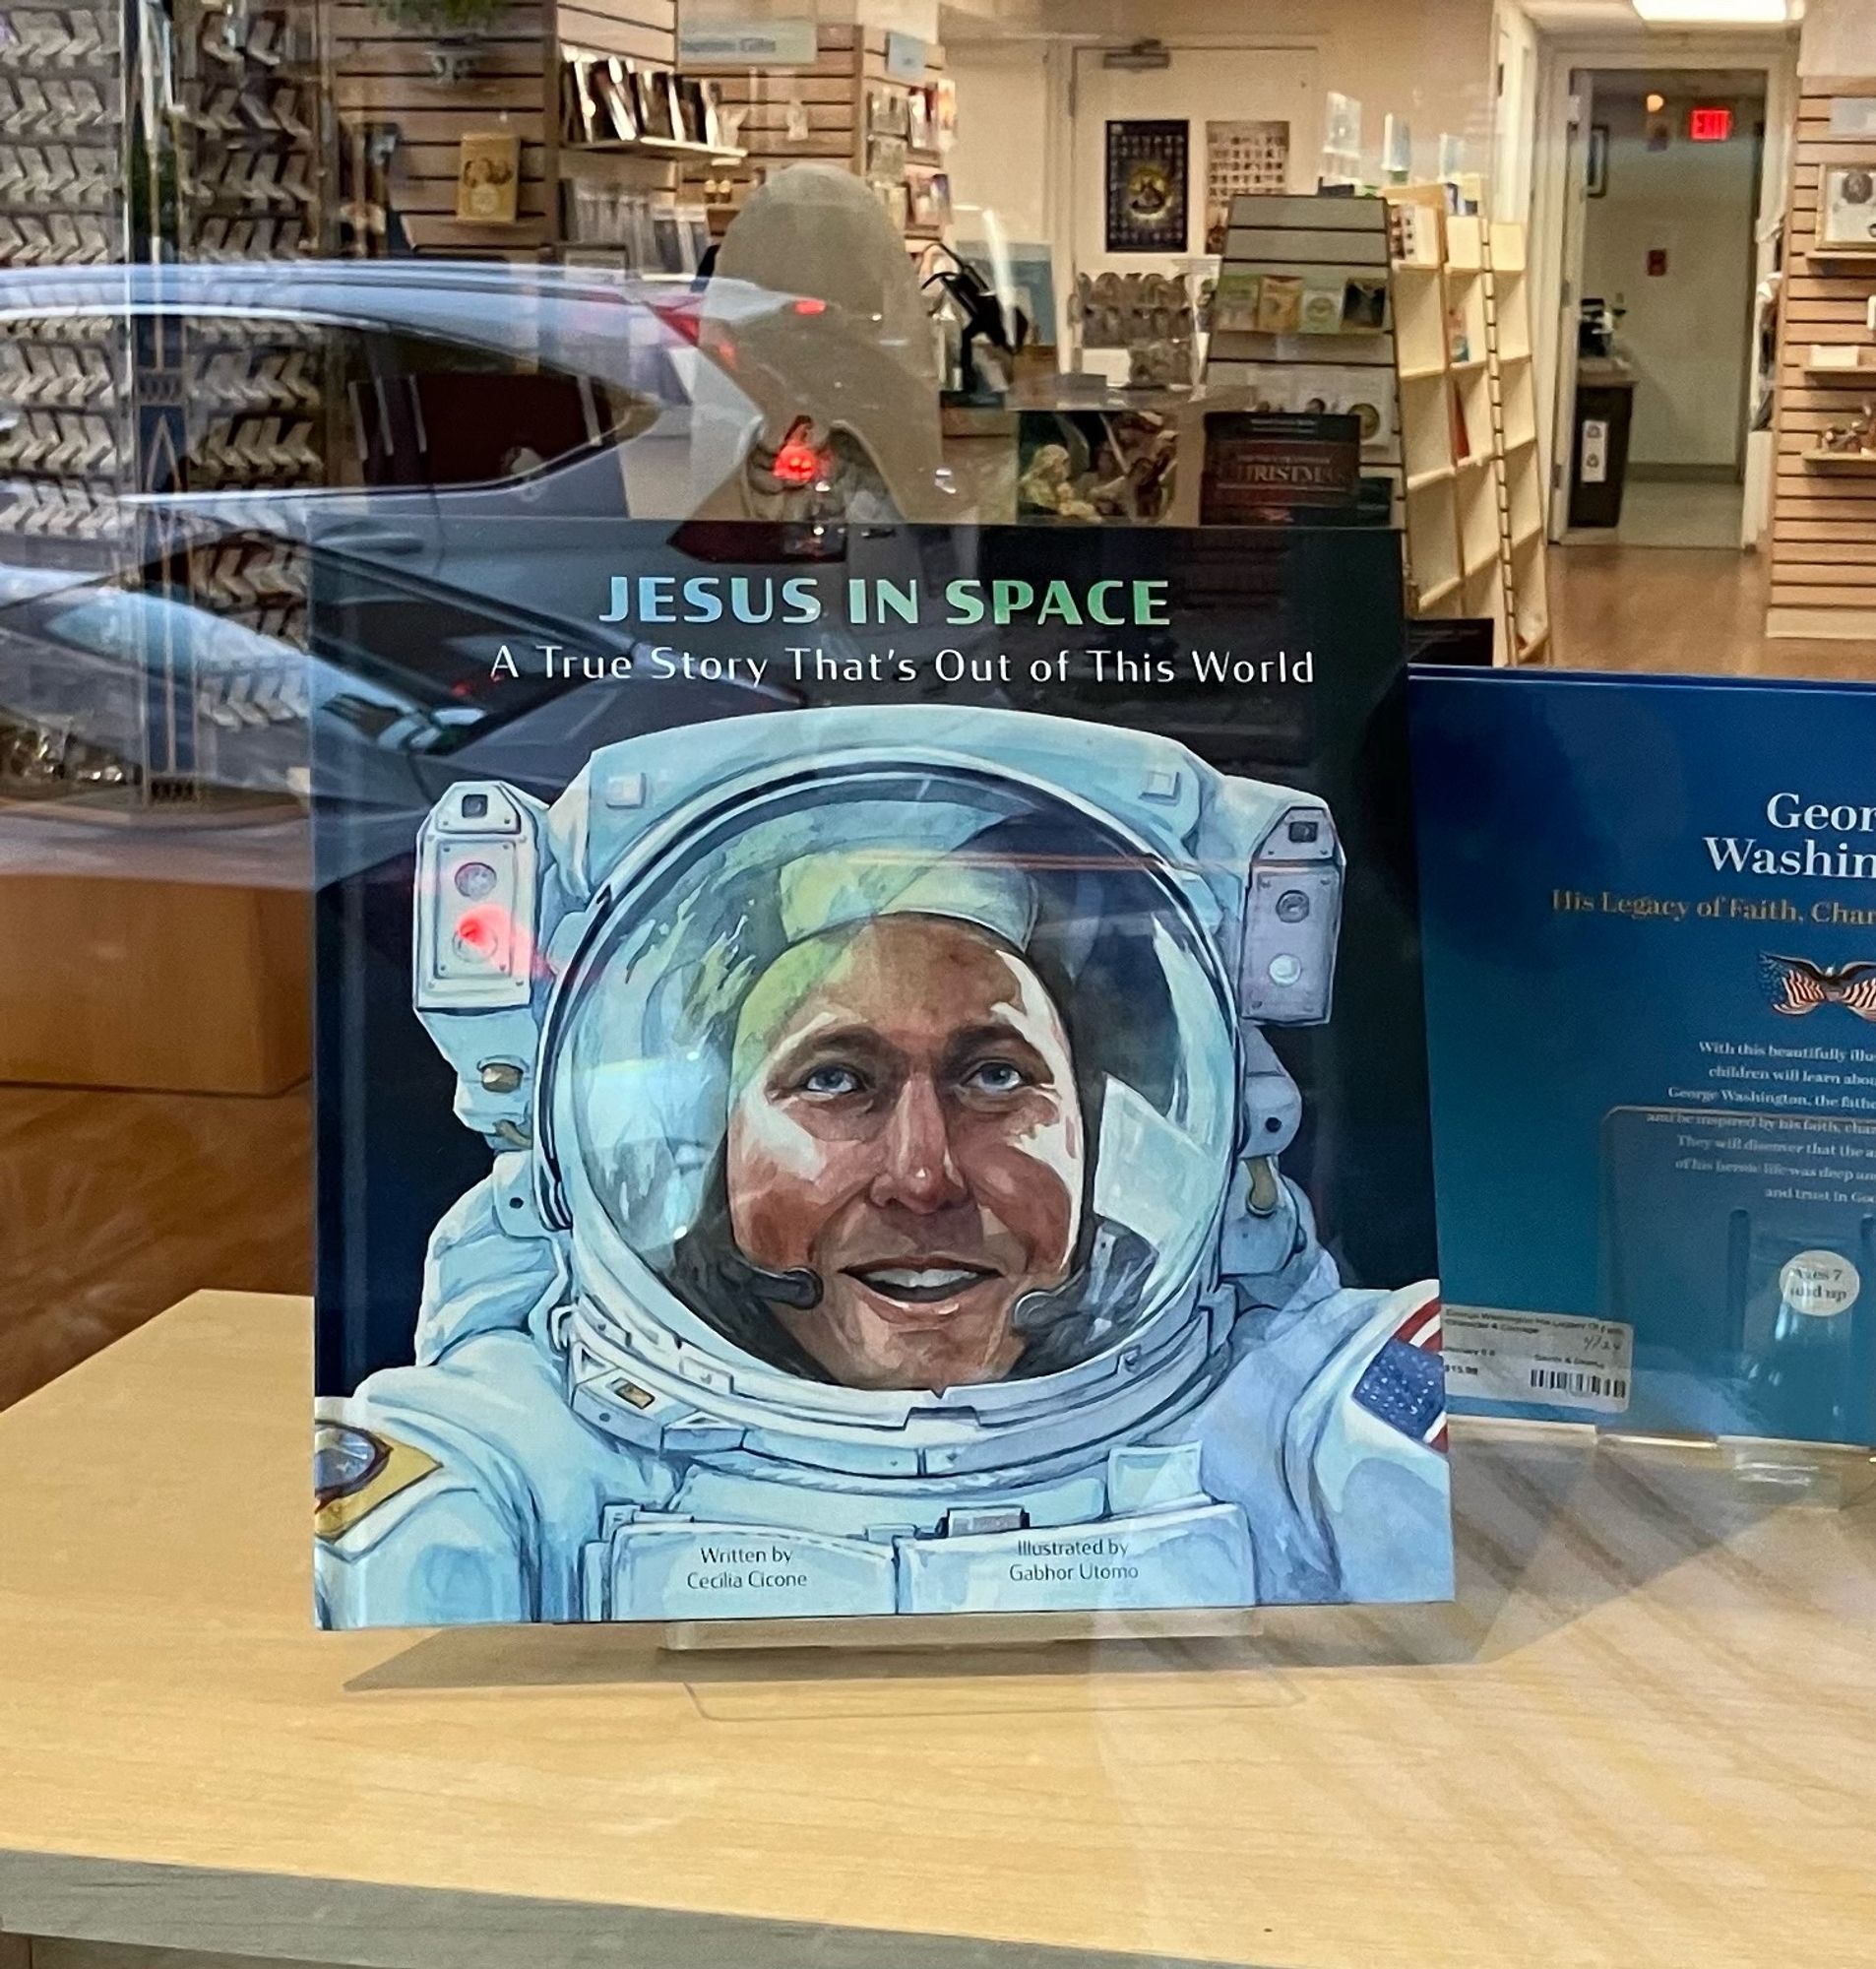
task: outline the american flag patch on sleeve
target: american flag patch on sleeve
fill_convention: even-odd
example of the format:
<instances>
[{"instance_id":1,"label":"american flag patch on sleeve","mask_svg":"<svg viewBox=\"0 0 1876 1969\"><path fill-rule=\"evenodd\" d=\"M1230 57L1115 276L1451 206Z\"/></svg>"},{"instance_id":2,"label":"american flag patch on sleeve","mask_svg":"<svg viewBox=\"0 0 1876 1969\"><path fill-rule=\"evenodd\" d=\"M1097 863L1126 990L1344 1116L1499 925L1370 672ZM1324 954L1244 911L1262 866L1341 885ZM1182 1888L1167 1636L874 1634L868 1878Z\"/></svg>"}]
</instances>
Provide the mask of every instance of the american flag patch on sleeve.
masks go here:
<instances>
[{"instance_id":1,"label":"american flag patch on sleeve","mask_svg":"<svg viewBox=\"0 0 1876 1969\"><path fill-rule=\"evenodd\" d=\"M1409 1437L1443 1453L1448 1445L1441 1331L1441 1302L1434 1299L1407 1316L1377 1353L1352 1390L1354 1401L1377 1419Z\"/></svg>"}]
</instances>

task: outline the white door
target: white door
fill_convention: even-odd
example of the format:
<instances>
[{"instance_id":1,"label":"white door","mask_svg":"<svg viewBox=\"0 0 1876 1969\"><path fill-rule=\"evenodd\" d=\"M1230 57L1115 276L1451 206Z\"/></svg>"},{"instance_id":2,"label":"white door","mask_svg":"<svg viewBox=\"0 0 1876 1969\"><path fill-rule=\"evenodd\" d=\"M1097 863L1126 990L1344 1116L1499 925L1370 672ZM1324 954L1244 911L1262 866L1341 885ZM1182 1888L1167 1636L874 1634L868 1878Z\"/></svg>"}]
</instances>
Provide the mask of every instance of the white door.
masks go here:
<instances>
[{"instance_id":1,"label":"white door","mask_svg":"<svg viewBox=\"0 0 1876 1969\"><path fill-rule=\"evenodd\" d=\"M1166 68L1134 71L1104 67L1101 48L1076 48L1072 184L1074 272L1170 273L1180 258L1205 251L1207 122L1282 122L1288 125L1288 191L1305 193L1315 188L1322 138L1322 109L1314 49L1174 45ZM1187 227L1183 253L1106 252L1106 166L1108 122L1137 119L1184 121L1188 126Z\"/></svg>"},{"instance_id":2,"label":"white door","mask_svg":"<svg viewBox=\"0 0 1876 1969\"><path fill-rule=\"evenodd\" d=\"M1555 422L1549 455L1556 463L1550 494L1547 538L1560 542L1568 527L1569 491L1575 460L1576 377L1588 206L1590 155L1588 120L1594 77L1579 70L1571 75L1563 165L1562 244L1560 320L1558 325Z\"/></svg>"}]
</instances>

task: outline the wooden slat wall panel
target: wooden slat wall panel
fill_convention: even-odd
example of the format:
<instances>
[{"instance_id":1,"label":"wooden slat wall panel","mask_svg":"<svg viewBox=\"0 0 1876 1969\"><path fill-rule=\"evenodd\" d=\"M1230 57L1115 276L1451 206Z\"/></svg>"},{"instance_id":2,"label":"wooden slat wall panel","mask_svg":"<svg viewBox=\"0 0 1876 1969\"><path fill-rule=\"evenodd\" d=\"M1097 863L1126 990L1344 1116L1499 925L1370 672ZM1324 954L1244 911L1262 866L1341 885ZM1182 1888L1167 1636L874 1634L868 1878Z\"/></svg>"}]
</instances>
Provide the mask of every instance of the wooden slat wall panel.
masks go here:
<instances>
[{"instance_id":1,"label":"wooden slat wall panel","mask_svg":"<svg viewBox=\"0 0 1876 1969\"><path fill-rule=\"evenodd\" d=\"M886 37L883 32L823 24L817 33L818 59L812 67L768 72L726 67L692 71L717 76L724 104L745 111L738 143L746 152L748 168L733 173L708 165L687 165L683 173L685 196L703 200L706 186L734 185L729 199L710 199L712 227L719 237L754 186L754 170L770 175L803 160L837 163L856 172L864 168L864 106L867 88L893 81L886 73ZM927 44L925 80L936 81L945 72L944 50ZM806 111L806 135L790 136L791 108Z\"/></svg>"},{"instance_id":2,"label":"wooden slat wall panel","mask_svg":"<svg viewBox=\"0 0 1876 1969\"><path fill-rule=\"evenodd\" d=\"M794 163L811 160L858 168L859 138L856 31L852 27L822 25L817 32L818 59L812 67L766 71L729 67L701 67L688 72L717 77L724 106L745 111L737 144L747 155L745 164L733 170L687 162L682 173L682 196L708 205L713 232L719 237L761 177L772 176ZM789 135L790 108L797 103L807 112L807 135Z\"/></svg>"},{"instance_id":3,"label":"wooden slat wall panel","mask_svg":"<svg viewBox=\"0 0 1876 1969\"><path fill-rule=\"evenodd\" d=\"M1831 103L1835 96L1876 95L1876 79L1805 80L1793 149L1776 411L1777 443L1769 625L1772 635L1876 636L1876 476L1808 466L1802 455L1819 447L1822 430L1876 398L1876 367L1866 377L1836 380L1806 375L1811 345L1869 345L1866 311L1876 275L1814 262L1824 166L1868 159L1873 147L1868 138L1834 138L1829 134Z\"/></svg>"},{"instance_id":4,"label":"wooden slat wall panel","mask_svg":"<svg viewBox=\"0 0 1876 1969\"><path fill-rule=\"evenodd\" d=\"M667 67L675 62L676 0L581 0L569 5L513 4L504 11L482 43L474 73L458 83L439 83L431 72L429 32L393 27L361 0L341 0L332 10L335 41L335 103L342 120L396 124L402 138L392 165L393 197L413 244L423 252L496 254L531 261L558 237L556 162L558 93L556 39ZM455 215L458 145L465 134L509 131L521 139L522 181L519 223L503 226L458 222Z\"/></svg>"},{"instance_id":5,"label":"wooden slat wall panel","mask_svg":"<svg viewBox=\"0 0 1876 1969\"><path fill-rule=\"evenodd\" d=\"M671 6L655 6L655 0L621 0L621 6L609 9L604 0L585 0L585 4L561 4L556 11L560 42L626 57L655 66L672 66L675 58L674 22ZM668 17L661 22L645 17L661 12Z\"/></svg>"},{"instance_id":6,"label":"wooden slat wall panel","mask_svg":"<svg viewBox=\"0 0 1876 1969\"><path fill-rule=\"evenodd\" d=\"M392 198L413 246L422 252L495 254L532 261L553 233L544 86L547 16L540 5L517 4L504 9L482 44L474 73L456 83L439 82L432 71L430 32L391 25L368 4L334 5L334 103L342 124L395 124L401 138L391 165ZM459 142L465 134L509 132L521 139L522 181L519 223L500 226L462 223L455 219Z\"/></svg>"}]
</instances>

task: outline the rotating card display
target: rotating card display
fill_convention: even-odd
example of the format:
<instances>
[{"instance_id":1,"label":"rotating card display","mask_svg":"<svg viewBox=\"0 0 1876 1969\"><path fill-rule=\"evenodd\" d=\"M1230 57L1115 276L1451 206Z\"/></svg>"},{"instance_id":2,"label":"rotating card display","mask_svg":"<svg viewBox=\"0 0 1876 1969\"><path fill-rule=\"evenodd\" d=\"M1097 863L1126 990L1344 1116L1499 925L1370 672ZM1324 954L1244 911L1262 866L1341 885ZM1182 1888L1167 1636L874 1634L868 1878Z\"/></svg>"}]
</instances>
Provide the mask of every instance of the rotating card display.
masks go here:
<instances>
[{"instance_id":1,"label":"rotating card display","mask_svg":"<svg viewBox=\"0 0 1876 1969\"><path fill-rule=\"evenodd\" d=\"M11 34L0 43L0 263L22 267L81 266L123 258L125 238L121 165L121 22L118 8L76 8L11 13ZM106 321L49 316L0 325L0 537L28 557L83 568L106 566L124 539L124 521L111 495L130 458L122 342Z\"/></svg>"},{"instance_id":2,"label":"rotating card display","mask_svg":"<svg viewBox=\"0 0 1876 1969\"><path fill-rule=\"evenodd\" d=\"M30 758L35 794L96 791L175 806L248 780L231 748L258 727L304 723L304 572L298 553L276 538L179 518L172 507L129 504L126 495L273 488L325 479L324 331L254 311L130 310L125 292L92 286L0 330L0 531L13 556L113 579L94 595L86 631L126 661L83 681L55 647L26 649L14 707L28 733L0 759ZM311 0L254 0L244 7L181 0L173 11L140 10L128 48L124 14L82 7L15 11L0 52L0 257L22 267L295 262L329 241L321 127L323 48Z\"/></svg>"}]
</instances>

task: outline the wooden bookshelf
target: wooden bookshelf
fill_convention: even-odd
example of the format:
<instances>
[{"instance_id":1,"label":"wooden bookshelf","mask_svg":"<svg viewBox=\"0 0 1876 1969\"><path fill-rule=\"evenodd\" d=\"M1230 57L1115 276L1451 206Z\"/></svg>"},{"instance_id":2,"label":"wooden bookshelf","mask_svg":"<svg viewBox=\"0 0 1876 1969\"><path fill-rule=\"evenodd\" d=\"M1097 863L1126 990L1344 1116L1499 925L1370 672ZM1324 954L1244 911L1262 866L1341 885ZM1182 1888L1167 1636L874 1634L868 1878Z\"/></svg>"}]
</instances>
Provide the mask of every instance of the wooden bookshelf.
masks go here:
<instances>
[{"instance_id":1,"label":"wooden bookshelf","mask_svg":"<svg viewBox=\"0 0 1876 1969\"><path fill-rule=\"evenodd\" d=\"M1483 242L1478 219L1446 213L1444 186L1418 186L1388 195L1394 212L1391 275L1399 370L1406 514L1413 598L1418 614L1490 619L1500 655L1508 648L1500 518L1501 459L1494 442Z\"/></svg>"},{"instance_id":2,"label":"wooden bookshelf","mask_svg":"<svg viewBox=\"0 0 1876 1969\"><path fill-rule=\"evenodd\" d=\"M1545 449L1538 419L1533 375L1527 233L1520 222L1497 222L1481 227L1492 443L1499 462L1497 491L1507 653L1513 663L1553 661L1547 581L1547 545L1545 534Z\"/></svg>"},{"instance_id":3,"label":"wooden bookshelf","mask_svg":"<svg viewBox=\"0 0 1876 1969\"><path fill-rule=\"evenodd\" d=\"M1444 222L1445 254L1442 276L1447 311L1449 356L1447 370L1453 407L1456 449L1463 432L1465 453L1456 458L1456 511L1463 580L1458 613L1494 622L1496 653L1508 656L1511 646L1502 534L1504 458L1491 387L1486 263L1482 222L1475 216L1449 215Z\"/></svg>"}]
</instances>

